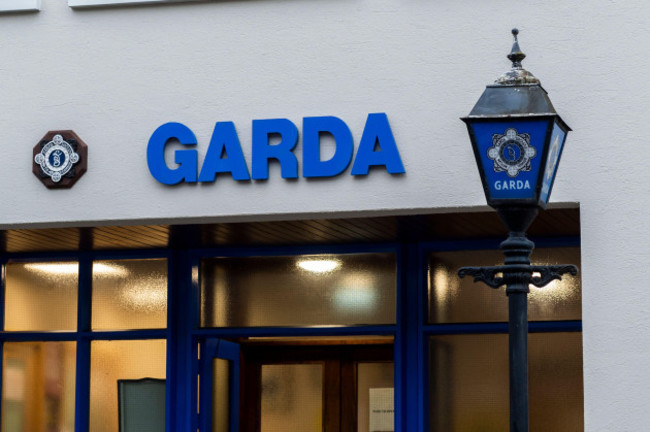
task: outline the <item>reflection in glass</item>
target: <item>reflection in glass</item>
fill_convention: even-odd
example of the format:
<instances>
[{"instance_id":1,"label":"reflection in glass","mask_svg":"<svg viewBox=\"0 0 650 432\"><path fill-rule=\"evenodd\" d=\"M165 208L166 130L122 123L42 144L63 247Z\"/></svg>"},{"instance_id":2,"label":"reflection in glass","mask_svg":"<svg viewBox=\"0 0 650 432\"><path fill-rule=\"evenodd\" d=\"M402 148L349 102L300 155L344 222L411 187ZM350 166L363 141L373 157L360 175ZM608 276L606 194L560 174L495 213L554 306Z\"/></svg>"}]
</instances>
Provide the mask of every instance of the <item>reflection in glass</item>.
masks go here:
<instances>
[{"instance_id":1,"label":"reflection in glass","mask_svg":"<svg viewBox=\"0 0 650 432\"><path fill-rule=\"evenodd\" d=\"M90 432L114 432L118 430L118 380L150 378L165 379L166 375L166 340L125 340L121 341L92 341L91 346L90 412Z\"/></svg>"},{"instance_id":2,"label":"reflection in glass","mask_svg":"<svg viewBox=\"0 0 650 432\"><path fill-rule=\"evenodd\" d=\"M213 361L213 393L212 400L213 404L212 411L212 432L229 432L230 396L229 398L230 384L230 361L225 359L215 358Z\"/></svg>"},{"instance_id":3,"label":"reflection in glass","mask_svg":"<svg viewBox=\"0 0 650 432\"><path fill-rule=\"evenodd\" d=\"M456 275L459 268L467 265L480 266L503 265L503 254L496 250L479 250L475 251L437 252L430 254L429 275L429 321L433 323L486 322L508 321L508 303L504 288L494 290L481 283L474 283L471 277L461 279ZM554 281L542 289L532 286L528 298L528 320L581 320L581 290L580 275L576 276L565 275L561 281ZM574 264L580 267L580 249L576 247L568 248L543 248L535 249L531 258L531 263L539 265L556 264Z\"/></svg>"},{"instance_id":4,"label":"reflection in glass","mask_svg":"<svg viewBox=\"0 0 650 432\"><path fill-rule=\"evenodd\" d=\"M167 317L167 261L163 259L136 260L98 261L93 263L92 329L124 329L165 328Z\"/></svg>"},{"instance_id":5,"label":"reflection in glass","mask_svg":"<svg viewBox=\"0 0 650 432\"><path fill-rule=\"evenodd\" d=\"M5 331L76 331L77 320L78 262L49 262L47 263L7 263L6 268L5 313Z\"/></svg>"},{"instance_id":6,"label":"reflection in glass","mask_svg":"<svg viewBox=\"0 0 650 432\"><path fill-rule=\"evenodd\" d=\"M262 365L261 432L285 432L289 431L312 432L323 432L323 400L322 396L323 382L323 364L283 364L281 365Z\"/></svg>"},{"instance_id":7,"label":"reflection in glass","mask_svg":"<svg viewBox=\"0 0 650 432\"><path fill-rule=\"evenodd\" d=\"M204 327L239 326L276 326L386 324L394 323L396 318L396 263L394 254L352 254L340 255L227 258L216 258L203 260L201 268L201 322Z\"/></svg>"},{"instance_id":8,"label":"reflection in glass","mask_svg":"<svg viewBox=\"0 0 650 432\"><path fill-rule=\"evenodd\" d=\"M2 392L2 432L74 431L75 375L76 364L75 360L76 350L75 342L23 342L17 343L5 342L3 355Z\"/></svg>"},{"instance_id":9,"label":"reflection in glass","mask_svg":"<svg viewBox=\"0 0 650 432\"><path fill-rule=\"evenodd\" d=\"M508 335L503 334L493 335L456 335L434 336L430 338L430 356L429 360L430 374L429 392L430 404L430 432L459 432L472 431L501 432L509 429L509 400ZM529 335L530 431L583 431L582 333L537 333Z\"/></svg>"},{"instance_id":10,"label":"reflection in glass","mask_svg":"<svg viewBox=\"0 0 650 432\"><path fill-rule=\"evenodd\" d=\"M383 432L394 431L394 363L390 362L378 363L363 362L357 364L357 432L374 432L379 431ZM374 406L374 412L371 412L371 406ZM392 410L392 413L382 412Z\"/></svg>"}]
</instances>

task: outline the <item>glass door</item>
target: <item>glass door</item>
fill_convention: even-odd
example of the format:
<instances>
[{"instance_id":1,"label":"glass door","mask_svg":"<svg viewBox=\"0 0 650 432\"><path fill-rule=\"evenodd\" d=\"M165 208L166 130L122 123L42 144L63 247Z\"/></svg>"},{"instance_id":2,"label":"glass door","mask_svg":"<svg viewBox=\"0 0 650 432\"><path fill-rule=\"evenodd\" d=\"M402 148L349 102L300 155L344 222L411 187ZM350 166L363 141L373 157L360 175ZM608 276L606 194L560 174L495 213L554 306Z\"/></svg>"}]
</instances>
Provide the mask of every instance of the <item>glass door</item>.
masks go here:
<instances>
[{"instance_id":1,"label":"glass door","mask_svg":"<svg viewBox=\"0 0 650 432\"><path fill-rule=\"evenodd\" d=\"M382 339L381 344L374 344L370 339L364 344L340 345L341 341L323 340L313 340L302 344L280 341L268 341L260 343L243 343L242 350L244 372L242 385L244 402L241 428L242 432L284 432L289 431L314 432L394 432L394 380L393 345Z\"/></svg>"},{"instance_id":2,"label":"glass door","mask_svg":"<svg viewBox=\"0 0 650 432\"><path fill-rule=\"evenodd\" d=\"M238 344L229 341L218 339L205 339L201 345L199 372L200 376L199 389L199 423L201 432L239 432L239 378L240 348Z\"/></svg>"}]
</instances>

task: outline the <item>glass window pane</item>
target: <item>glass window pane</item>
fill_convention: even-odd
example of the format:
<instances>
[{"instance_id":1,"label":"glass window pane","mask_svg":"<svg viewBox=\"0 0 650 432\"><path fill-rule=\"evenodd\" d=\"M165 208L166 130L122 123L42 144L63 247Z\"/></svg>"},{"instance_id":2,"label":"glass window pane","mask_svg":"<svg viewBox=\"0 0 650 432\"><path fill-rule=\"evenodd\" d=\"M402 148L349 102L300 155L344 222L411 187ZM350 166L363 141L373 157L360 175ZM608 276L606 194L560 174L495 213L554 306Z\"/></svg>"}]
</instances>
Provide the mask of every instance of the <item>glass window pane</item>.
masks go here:
<instances>
[{"instance_id":1,"label":"glass window pane","mask_svg":"<svg viewBox=\"0 0 650 432\"><path fill-rule=\"evenodd\" d=\"M323 407L323 366L319 364L284 364L282 365L262 365L261 432L285 432L290 431L313 432L323 432L323 419L322 415Z\"/></svg>"},{"instance_id":2,"label":"glass window pane","mask_svg":"<svg viewBox=\"0 0 650 432\"><path fill-rule=\"evenodd\" d=\"M429 275L429 321L433 323L479 322L495 322L508 320L508 303L504 288L494 290L481 283L475 283L471 277L460 279L457 275L457 270L464 266L487 266L503 264L503 254L498 250L479 250L474 251L438 252L430 254ZM562 281L554 281L543 288L531 287L528 299L528 320L581 320L581 287L580 276L565 275ZM535 249L531 258L531 263L539 265L556 264L574 264L580 267L580 249L576 247L567 248L543 248Z\"/></svg>"},{"instance_id":3,"label":"glass window pane","mask_svg":"<svg viewBox=\"0 0 650 432\"><path fill-rule=\"evenodd\" d=\"M75 342L28 342L14 343L4 342L2 384L2 432L59 431L74 431L76 349Z\"/></svg>"},{"instance_id":4,"label":"glass window pane","mask_svg":"<svg viewBox=\"0 0 650 432\"><path fill-rule=\"evenodd\" d=\"M489 432L501 432L509 429L509 384L508 361L508 335L469 335L435 336L430 338L430 432L459 432L479 430ZM536 333L529 336L530 431L583 431L582 333Z\"/></svg>"},{"instance_id":5,"label":"glass window pane","mask_svg":"<svg viewBox=\"0 0 650 432\"><path fill-rule=\"evenodd\" d=\"M352 254L346 255L268 257L216 258L203 260L201 268L202 287L201 291L202 325L206 327L227 326L286 326L319 325L394 324L396 317L396 263L394 254Z\"/></svg>"},{"instance_id":6,"label":"glass window pane","mask_svg":"<svg viewBox=\"0 0 650 432\"><path fill-rule=\"evenodd\" d=\"M42 263L8 263L6 267L5 314L5 330L12 331L74 331L77 327L78 262L44 262Z\"/></svg>"},{"instance_id":7,"label":"glass window pane","mask_svg":"<svg viewBox=\"0 0 650 432\"><path fill-rule=\"evenodd\" d=\"M357 363L357 432L383 432L394 431L394 363L390 362L380 363L364 363Z\"/></svg>"},{"instance_id":8,"label":"glass window pane","mask_svg":"<svg viewBox=\"0 0 650 432\"><path fill-rule=\"evenodd\" d=\"M118 380L150 378L159 379L166 379L166 340L125 340L123 341L92 341L91 346L90 415L90 431L97 432L114 432L118 430Z\"/></svg>"},{"instance_id":9,"label":"glass window pane","mask_svg":"<svg viewBox=\"0 0 650 432\"><path fill-rule=\"evenodd\" d=\"M138 260L95 261L93 264L92 329L124 329L165 328L167 319L167 261L163 259L144 259Z\"/></svg>"}]
</instances>

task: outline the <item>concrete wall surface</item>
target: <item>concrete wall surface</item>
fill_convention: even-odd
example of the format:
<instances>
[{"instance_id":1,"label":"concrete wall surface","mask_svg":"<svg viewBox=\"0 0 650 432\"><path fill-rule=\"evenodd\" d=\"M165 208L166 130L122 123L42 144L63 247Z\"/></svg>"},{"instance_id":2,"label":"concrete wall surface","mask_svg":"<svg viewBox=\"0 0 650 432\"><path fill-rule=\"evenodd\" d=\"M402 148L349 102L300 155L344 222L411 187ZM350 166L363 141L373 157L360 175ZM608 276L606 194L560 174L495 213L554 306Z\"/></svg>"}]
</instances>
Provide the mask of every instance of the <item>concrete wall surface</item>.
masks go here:
<instances>
[{"instance_id":1,"label":"concrete wall surface","mask_svg":"<svg viewBox=\"0 0 650 432\"><path fill-rule=\"evenodd\" d=\"M175 223L277 219L312 216L412 213L477 208L485 203L466 129L459 117L467 115L486 86L509 68L510 28L518 26L525 67L540 79L559 113L571 127L551 202L581 206L585 400L586 431L646 431L650 415L645 403L650 397L650 300L639 270L650 260L650 228L646 214L650 208L650 148L647 144L650 84L644 73L650 69L649 2L638 0L461 1L387 0L224 0L73 9L63 0L43 0L39 12L0 14L0 183L3 187L0 228L135 223ZM250 168L252 119L287 118L301 129L302 117L333 115L347 122L357 145L368 113L386 112L406 169L404 176L374 170L366 177L351 177L349 169L334 179L281 179L279 166L272 165L269 181L236 182L224 175L211 184L166 186L155 181L146 166L146 145L155 128L169 121L183 122L197 134L199 152L204 155L216 121L233 121ZM47 190L31 172L32 148L48 130L73 129L89 145L89 172L70 190Z\"/></svg>"}]
</instances>

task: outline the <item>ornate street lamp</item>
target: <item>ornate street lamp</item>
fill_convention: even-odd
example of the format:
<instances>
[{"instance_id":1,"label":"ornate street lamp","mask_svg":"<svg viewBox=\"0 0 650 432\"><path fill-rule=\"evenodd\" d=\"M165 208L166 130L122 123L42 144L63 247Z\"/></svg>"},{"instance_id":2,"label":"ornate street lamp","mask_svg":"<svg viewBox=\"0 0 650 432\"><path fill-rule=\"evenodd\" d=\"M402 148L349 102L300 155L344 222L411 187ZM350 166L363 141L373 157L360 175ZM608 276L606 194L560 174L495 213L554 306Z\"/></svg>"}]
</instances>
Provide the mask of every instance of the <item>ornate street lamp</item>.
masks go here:
<instances>
[{"instance_id":1,"label":"ornate street lamp","mask_svg":"<svg viewBox=\"0 0 650 432\"><path fill-rule=\"evenodd\" d=\"M509 303L510 426L510 432L529 432L528 400L528 336L527 297L530 283L541 288L566 273L577 274L577 269L574 265L530 266L530 257L535 244L526 238L526 231L541 209L546 209L567 134L571 130L556 112L539 80L523 68L521 63L526 55L520 50L517 38L518 30L513 28L514 42L509 58L512 62L512 69L498 78L494 84L488 86L468 116L462 119L467 126L488 204L495 209L509 230L509 237L500 245L505 257L504 266L482 267L464 267L458 271L460 278L469 275L493 288L505 285Z\"/></svg>"}]
</instances>

